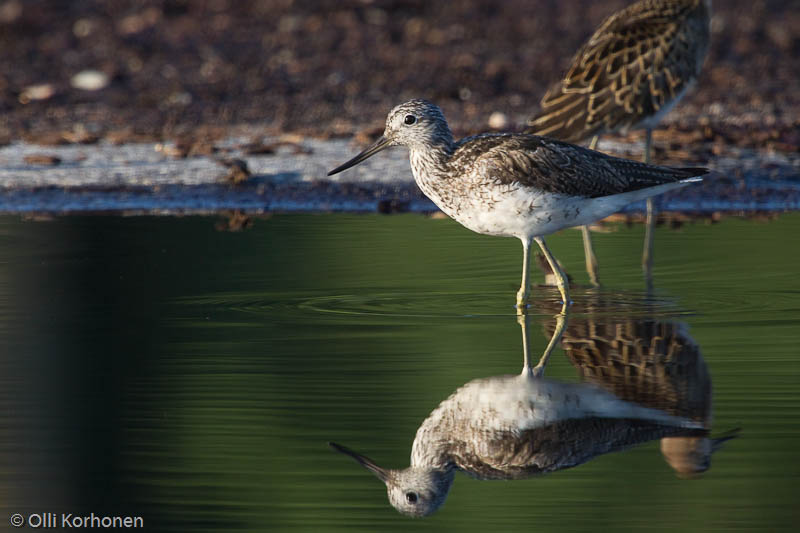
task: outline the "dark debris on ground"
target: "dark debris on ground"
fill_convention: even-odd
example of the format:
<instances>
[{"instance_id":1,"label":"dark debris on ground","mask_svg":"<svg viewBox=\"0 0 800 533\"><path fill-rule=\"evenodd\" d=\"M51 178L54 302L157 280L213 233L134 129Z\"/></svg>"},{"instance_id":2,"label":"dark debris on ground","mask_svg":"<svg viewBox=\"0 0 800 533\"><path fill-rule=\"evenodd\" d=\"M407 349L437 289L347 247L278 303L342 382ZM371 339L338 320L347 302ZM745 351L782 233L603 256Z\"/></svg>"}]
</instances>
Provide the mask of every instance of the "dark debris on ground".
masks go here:
<instances>
[{"instance_id":1,"label":"dark debris on ground","mask_svg":"<svg viewBox=\"0 0 800 533\"><path fill-rule=\"evenodd\" d=\"M368 135L380 129L388 109L407 98L426 97L443 106L457 134L487 130L488 117L495 112L509 118L507 128L514 129L535 110L548 85L559 77L578 46L607 15L627 4L628 0L593 2L577 0L460 0L456 3L421 0L89 0L0 0L0 44L5 59L0 63L0 143L22 138L42 144L109 141L116 142L181 140L188 145L226 137L236 125L257 126L264 134L293 133L318 137ZM695 136L737 145L798 151L800 137L800 0L727 0L714 2L713 43L706 68L696 91L686 98L662 138L682 144Z\"/></svg>"}]
</instances>

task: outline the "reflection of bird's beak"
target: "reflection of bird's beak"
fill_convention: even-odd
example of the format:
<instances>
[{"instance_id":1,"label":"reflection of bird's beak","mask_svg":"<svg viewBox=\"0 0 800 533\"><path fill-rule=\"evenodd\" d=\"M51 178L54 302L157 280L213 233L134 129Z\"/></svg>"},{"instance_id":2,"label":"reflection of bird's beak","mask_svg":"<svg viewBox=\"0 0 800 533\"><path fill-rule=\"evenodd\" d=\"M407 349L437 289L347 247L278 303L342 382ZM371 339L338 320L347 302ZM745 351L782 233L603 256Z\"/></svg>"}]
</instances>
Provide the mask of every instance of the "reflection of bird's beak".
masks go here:
<instances>
[{"instance_id":1,"label":"reflection of bird's beak","mask_svg":"<svg viewBox=\"0 0 800 533\"><path fill-rule=\"evenodd\" d=\"M391 141L387 138L381 135L372 145L347 162L334 169L326 174L329 176L336 174L352 167L368 158L389 146Z\"/></svg>"},{"instance_id":2,"label":"reflection of bird's beak","mask_svg":"<svg viewBox=\"0 0 800 533\"><path fill-rule=\"evenodd\" d=\"M360 464L372 472L378 478L386 484L389 479L390 475L388 470L378 466L375 462L368 458L359 454L356 452L345 447L329 441L329 444L333 449L349 456L356 460Z\"/></svg>"}]
</instances>

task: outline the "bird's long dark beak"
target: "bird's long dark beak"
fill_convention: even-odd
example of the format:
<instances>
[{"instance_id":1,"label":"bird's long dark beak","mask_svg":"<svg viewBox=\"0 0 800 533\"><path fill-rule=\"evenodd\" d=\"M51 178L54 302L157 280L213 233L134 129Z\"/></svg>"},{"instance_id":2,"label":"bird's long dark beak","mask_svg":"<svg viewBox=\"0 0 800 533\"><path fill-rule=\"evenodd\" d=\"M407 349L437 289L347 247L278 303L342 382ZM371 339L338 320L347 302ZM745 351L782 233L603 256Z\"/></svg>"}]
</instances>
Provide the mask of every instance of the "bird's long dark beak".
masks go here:
<instances>
[{"instance_id":1,"label":"bird's long dark beak","mask_svg":"<svg viewBox=\"0 0 800 533\"><path fill-rule=\"evenodd\" d=\"M356 452L338 444L331 442L327 443L335 450L351 457L354 459L360 464L372 472L378 478L385 483L389 480L390 474L388 470L378 466L374 461Z\"/></svg>"},{"instance_id":2,"label":"bird's long dark beak","mask_svg":"<svg viewBox=\"0 0 800 533\"><path fill-rule=\"evenodd\" d=\"M381 136L369 147L347 162L332 170L326 175L330 176L336 174L350 168L363 161L382 150L386 148L390 145L390 140L383 136Z\"/></svg>"}]
</instances>

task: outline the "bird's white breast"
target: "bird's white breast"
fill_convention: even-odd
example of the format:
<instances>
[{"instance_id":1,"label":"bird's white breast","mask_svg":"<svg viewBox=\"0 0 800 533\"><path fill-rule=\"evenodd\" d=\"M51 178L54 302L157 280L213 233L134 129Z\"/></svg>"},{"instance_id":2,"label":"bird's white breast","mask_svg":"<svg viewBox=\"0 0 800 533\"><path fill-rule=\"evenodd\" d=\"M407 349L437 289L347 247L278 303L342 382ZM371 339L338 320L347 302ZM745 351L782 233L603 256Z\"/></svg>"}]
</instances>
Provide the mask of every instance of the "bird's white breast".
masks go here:
<instances>
[{"instance_id":1,"label":"bird's white breast","mask_svg":"<svg viewBox=\"0 0 800 533\"><path fill-rule=\"evenodd\" d=\"M483 431L523 431L533 429L564 420L589 417L646 419L668 424L683 425L686 421L657 410L640 406L620 399L595 385L584 383L571 384L531 377L524 374L480 379L467 383L437 407L419 429L436 427L440 430L471 427Z\"/></svg>"},{"instance_id":2,"label":"bird's white breast","mask_svg":"<svg viewBox=\"0 0 800 533\"><path fill-rule=\"evenodd\" d=\"M594 385L585 383L571 384L530 377L526 375L518 375L480 379L467 383L439 405L426 419L418 430L412 448L411 465L440 465L447 461L449 447L454 442L468 442L478 451L497 434L517 435L566 420L592 417L618 419L624 418L639 419L678 427L699 428L700 424L656 410L625 401Z\"/></svg>"},{"instance_id":3,"label":"bird's white breast","mask_svg":"<svg viewBox=\"0 0 800 533\"><path fill-rule=\"evenodd\" d=\"M428 171L419 156L412 151L411 164L414 178L423 193L429 198L446 214L469 229L478 233L496 236L509 236L524 238L545 235L576 224L575 220L580 214L584 199L544 192L516 183L499 183L482 174L482 168L475 169L461 176L439 176Z\"/></svg>"}]
</instances>

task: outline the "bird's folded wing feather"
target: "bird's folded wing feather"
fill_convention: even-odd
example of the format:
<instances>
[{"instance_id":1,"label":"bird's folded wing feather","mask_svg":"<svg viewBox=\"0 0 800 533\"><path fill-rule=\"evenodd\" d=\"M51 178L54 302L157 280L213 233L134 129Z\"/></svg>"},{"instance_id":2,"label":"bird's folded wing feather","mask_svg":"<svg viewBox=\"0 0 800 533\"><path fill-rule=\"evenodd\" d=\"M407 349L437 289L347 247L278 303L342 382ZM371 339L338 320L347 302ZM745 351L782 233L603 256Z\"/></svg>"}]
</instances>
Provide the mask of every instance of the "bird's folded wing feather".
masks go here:
<instances>
[{"instance_id":1,"label":"bird's folded wing feather","mask_svg":"<svg viewBox=\"0 0 800 533\"><path fill-rule=\"evenodd\" d=\"M610 156L557 140L531 135L504 135L489 139L490 143L486 143L486 138L477 138L470 142L486 144L483 150L467 150L464 145L454 154L453 161L463 165L465 158L472 159L470 166L498 184L517 184L545 192L591 198L614 195L679 181L707 173L706 169L679 169L656 166Z\"/></svg>"}]
</instances>

